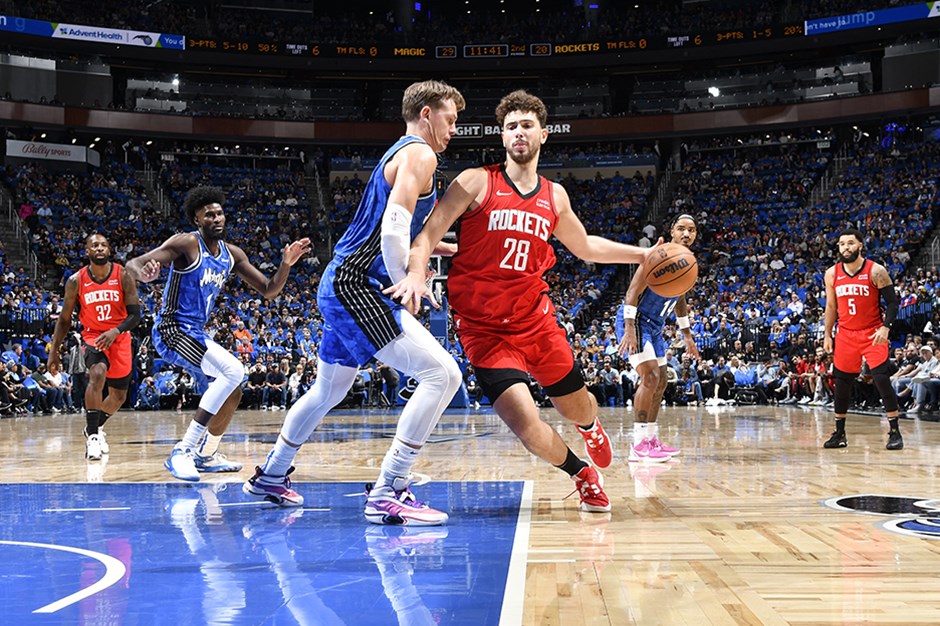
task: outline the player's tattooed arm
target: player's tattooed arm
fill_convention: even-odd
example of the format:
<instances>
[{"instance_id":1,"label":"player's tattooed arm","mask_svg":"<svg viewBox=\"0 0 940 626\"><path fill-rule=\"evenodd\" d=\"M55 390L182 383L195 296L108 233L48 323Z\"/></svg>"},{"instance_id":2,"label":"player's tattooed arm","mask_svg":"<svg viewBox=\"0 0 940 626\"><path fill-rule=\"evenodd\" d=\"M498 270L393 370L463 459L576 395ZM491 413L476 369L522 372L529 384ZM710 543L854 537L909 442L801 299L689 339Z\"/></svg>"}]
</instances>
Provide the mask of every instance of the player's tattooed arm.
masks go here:
<instances>
[{"instance_id":1,"label":"player's tattooed arm","mask_svg":"<svg viewBox=\"0 0 940 626\"><path fill-rule=\"evenodd\" d=\"M873 264L871 275L872 282L879 290L892 284L893 282L888 271L883 265L877 264Z\"/></svg>"}]
</instances>

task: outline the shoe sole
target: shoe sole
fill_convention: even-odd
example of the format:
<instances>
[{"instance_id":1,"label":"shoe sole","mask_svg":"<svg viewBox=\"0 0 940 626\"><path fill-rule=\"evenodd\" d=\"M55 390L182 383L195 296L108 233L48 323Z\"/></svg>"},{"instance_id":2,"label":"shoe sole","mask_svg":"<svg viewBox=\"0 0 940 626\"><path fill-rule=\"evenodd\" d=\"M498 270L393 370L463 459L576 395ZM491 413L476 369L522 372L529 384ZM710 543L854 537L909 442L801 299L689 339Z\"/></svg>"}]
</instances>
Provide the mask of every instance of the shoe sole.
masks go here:
<instances>
[{"instance_id":1,"label":"shoe sole","mask_svg":"<svg viewBox=\"0 0 940 626\"><path fill-rule=\"evenodd\" d=\"M667 456L659 458L641 457L638 455L631 454L628 458L628 462L662 463L669 461L673 456Z\"/></svg>"},{"instance_id":2,"label":"shoe sole","mask_svg":"<svg viewBox=\"0 0 940 626\"><path fill-rule=\"evenodd\" d=\"M847 442L842 442L836 445L825 445L824 443L824 448L827 449L831 449L846 448L847 446Z\"/></svg>"},{"instance_id":3,"label":"shoe sole","mask_svg":"<svg viewBox=\"0 0 940 626\"><path fill-rule=\"evenodd\" d=\"M257 498L263 499L265 501L284 507L299 507L303 505L303 499L297 502L265 492L255 492L249 482L242 485L242 490L244 494Z\"/></svg>"},{"instance_id":4,"label":"shoe sole","mask_svg":"<svg viewBox=\"0 0 940 626\"><path fill-rule=\"evenodd\" d=\"M175 472L173 470L168 460L164 462L164 466L170 473L176 479L188 482L199 482L200 480L198 474L194 477L186 477L179 475Z\"/></svg>"},{"instance_id":5,"label":"shoe sole","mask_svg":"<svg viewBox=\"0 0 940 626\"><path fill-rule=\"evenodd\" d=\"M607 513L611 511L612 505L609 504L605 507L598 506L594 505L590 505L582 502L579 509L583 512L592 513Z\"/></svg>"},{"instance_id":6,"label":"shoe sole","mask_svg":"<svg viewBox=\"0 0 940 626\"><path fill-rule=\"evenodd\" d=\"M373 524L389 526L440 526L446 524L449 518L447 515L442 519L435 520L414 518L388 514L383 512L369 512L367 509L364 513L366 520Z\"/></svg>"},{"instance_id":7,"label":"shoe sole","mask_svg":"<svg viewBox=\"0 0 940 626\"><path fill-rule=\"evenodd\" d=\"M210 468L201 467L196 465L197 472L204 473L229 473L238 472L243 469L243 465L234 466L226 467L208 467Z\"/></svg>"}]
</instances>

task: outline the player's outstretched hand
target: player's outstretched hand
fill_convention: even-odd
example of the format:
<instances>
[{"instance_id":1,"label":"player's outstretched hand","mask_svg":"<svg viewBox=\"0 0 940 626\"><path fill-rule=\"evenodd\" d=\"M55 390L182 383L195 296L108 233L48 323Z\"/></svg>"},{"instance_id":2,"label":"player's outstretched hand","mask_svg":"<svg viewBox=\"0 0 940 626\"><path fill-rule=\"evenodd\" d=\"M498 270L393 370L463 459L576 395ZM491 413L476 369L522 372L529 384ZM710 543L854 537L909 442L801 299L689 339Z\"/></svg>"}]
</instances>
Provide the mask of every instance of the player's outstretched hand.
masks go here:
<instances>
[{"instance_id":1,"label":"player's outstretched hand","mask_svg":"<svg viewBox=\"0 0 940 626\"><path fill-rule=\"evenodd\" d=\"M149 259L142 267L139 274L139 282L148 283L158 278L161 272L162 266L160 262L154 259Z\"/></svg>"},{"instance_id":2,"label":"player's outstretched hand","mask_svg":"<svg viewBox=\"0 0 940 626\"><path fill-rule=\"evenodd\" d=\"M303 238L286 245L283 252L283 260L292 266L307 252L311 249L311 243L309 238Z\"/></svg>"},{"instance_id":3,"label":"player's outstretched hand","mask_svg":"<svg viewBox=\"0 0 940 626\"><path fill-rule=\"evenodd\" d=\"M824 339L823 344L824 351L828 354L832 354L834 348L833 339L831 335L827 335Z\"/></svg>"},{"instance_id":4,"label":"player's outstretched hand","mask_svg":"<svg viewBox=\"0 0 940 626\"><path fill-rule=\"evenodd\" d=\"M661 236L652 246L645 251L642 263L645 263L653 252L664 243L664 240Z\"/></svg>"},{"instance_id":5,"label":"player's outstretched hand","mask_svg":"<svg viewBox=\"0 0 940 626\"><path fill-rule=\"evenodd\" d=\"M689 354L690 358L697 361L701 358L696 344L695 343L694 338L691 334L684 336L684 341L686 349L686 353Z\"/></svg>"},{"instance_id":6,"label":"player's outstretched hand","mask_svg":"<svg viewBox=\"0 0 940 626\"><path fill-rule=\"evenodd\" d=\"M47 369L52 375L56 375L60 371L61 367L59 354L54 351L50 351L47 360Z\"/></svg>"},{"instance_id":7,"label":"player's outstretched hand","mask_svg":"<svg viewBox=\"0 0 940 626\"><path fill-rule=\"evenodd\" d=\"M415 272L409 272L403 280L382 291L393 300L397 300L410 312L416 312L420 307L422 298L427 298L431 305L438 309L442 308L435 299L427 283L427 272L423 276Z\"/></svg>"}]
</instances>

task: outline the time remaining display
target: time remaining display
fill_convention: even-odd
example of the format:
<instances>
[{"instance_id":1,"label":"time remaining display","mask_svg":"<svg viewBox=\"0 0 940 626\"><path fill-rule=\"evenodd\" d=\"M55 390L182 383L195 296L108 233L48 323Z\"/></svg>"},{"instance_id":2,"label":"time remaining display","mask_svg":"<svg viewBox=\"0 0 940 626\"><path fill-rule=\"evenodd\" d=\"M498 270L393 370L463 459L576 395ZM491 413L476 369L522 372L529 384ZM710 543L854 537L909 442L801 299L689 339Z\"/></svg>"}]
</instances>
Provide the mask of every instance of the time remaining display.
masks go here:
<instances>
[{"instance_id":1,"label":"time remaining display","mask_svg":"<svg viewBox=\"0 0 940 626\"><path fill-rule=\"evenodd\" d=\"M488 58L509 57L509 44L488 44L486 45L465 45L463 48L463 56L466 58Z\"/></svg>"}]
</instances>

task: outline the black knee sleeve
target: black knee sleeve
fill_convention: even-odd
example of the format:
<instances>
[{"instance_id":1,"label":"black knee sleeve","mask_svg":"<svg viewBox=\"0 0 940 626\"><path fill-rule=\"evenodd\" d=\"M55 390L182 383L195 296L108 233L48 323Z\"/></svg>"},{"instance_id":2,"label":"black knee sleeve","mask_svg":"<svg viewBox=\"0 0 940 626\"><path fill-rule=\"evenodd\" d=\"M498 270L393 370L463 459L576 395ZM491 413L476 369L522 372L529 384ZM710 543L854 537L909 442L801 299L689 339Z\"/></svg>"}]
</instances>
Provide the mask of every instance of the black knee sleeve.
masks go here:
<instances>
[{"instance_id":1,"label":"black knee sleeve","mask_svg":"<svg viewBox=\"0 0 940 626\"><path fill-rule=\"evenodd\" d=\"M853 385L854 381L854 377L850 378L848 375L840 376L836 373L834 377L834 414L843 416L847 413L851 400Z\"/></svg>"},{"instance_id":2,"label":"black knee sleeve","mask_svg":"<svg viewBox=\"0 0 940 626\"><path fill-rule=\"evenodd\" d=\"M886 412L889 413L898 411L899 407L897 395L890 382L890 378L884 371L878 372L879 367L872 371L872 380L875 387L881 398Z\"/></svg>"}]
</instances>

